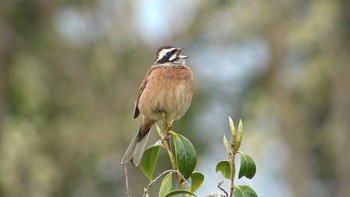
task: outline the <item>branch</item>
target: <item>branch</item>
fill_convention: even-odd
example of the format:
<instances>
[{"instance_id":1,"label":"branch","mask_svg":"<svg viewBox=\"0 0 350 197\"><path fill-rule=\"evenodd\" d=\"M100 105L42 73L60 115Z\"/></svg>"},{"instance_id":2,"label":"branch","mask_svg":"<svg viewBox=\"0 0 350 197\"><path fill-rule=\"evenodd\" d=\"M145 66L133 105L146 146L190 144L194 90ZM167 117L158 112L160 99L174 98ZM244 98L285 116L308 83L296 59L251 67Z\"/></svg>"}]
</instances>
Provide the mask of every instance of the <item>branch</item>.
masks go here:
<instances>
[{"instance_id":1,"label":"branch","mask_svg":"<svg viewBox=\"0 0 350 197\"><path fill-rule=\"evenodd\" d=\"M224 181L220 181L222 182L219 182L217 187L222 191L224 192L226 197L228 197L228 193L220 186L222 185Z\"/></svg>"},{"instance_id":2,"label":"branch","mask_svg":"<svg viewBox=\"0 0 350 197\"><path fill-rule=\"evenodd\" d=\"M125 197L130 197L130 194L128 182L128 177L127 168L125 164L124 166L125 178L126 188L126 192Z\"/></svg>"},{"instance_id":3,"label":"branch","mask_svg":"<svg viewBox=\"0 0 350 197\"><path fill-rule=\"evenodd\" d=\"M185 183L189 188L190 186L190 185L179 171L171 169L169 170L167 170L158 175L153 181L151 181L147 187L148 188L145 188L144 192L143 197L146 197L146 193L147 195L150 188L158 179L167 174L171 172L178 174L179 178L180 176L182 180L183 179Z\"/></svg>"},{"instance_id":4,"label":"branch","mask_svg":"<svg viewBox=\"0 0 350 197\"><path fill-rule=\"evenodd\" d=\"M233 197L233 192L235 185L234 186L235 170L235 154L236 154L234 151L233 153L229 155L230 164L231 172L230 179L231 177L230 193L230 197Z\"/></svg>"}]
</instances>

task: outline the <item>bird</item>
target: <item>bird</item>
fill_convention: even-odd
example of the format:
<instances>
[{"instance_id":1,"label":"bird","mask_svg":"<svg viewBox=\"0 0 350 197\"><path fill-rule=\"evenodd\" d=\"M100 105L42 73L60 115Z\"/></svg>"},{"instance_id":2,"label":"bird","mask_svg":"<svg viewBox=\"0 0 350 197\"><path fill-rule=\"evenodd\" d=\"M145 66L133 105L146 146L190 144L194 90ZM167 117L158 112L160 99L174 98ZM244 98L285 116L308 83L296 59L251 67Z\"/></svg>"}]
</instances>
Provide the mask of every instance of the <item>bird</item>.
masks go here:
<instances>
[{"instance_id":1,"label":"bird","mask_svg":"<svg viewBox=\"0 0 350 197\"><path fill-rule=\"evenodd\" d=\"M178 120L184 115L189 108L191 104L193 93L193 74L191 69L186 63L187 56L181 54L183 48L178 48L170 46L163 46L157 50L154 56L153 64L146 74L139 89L134 109L134 120L141 115L141 121L137 130L121 162L122 165L130 163L133 168L140 164L146 144L150 134L151 127L158 121L163 119L163 115L165 114L167 120Z\"/></svg>"}]
</instances>

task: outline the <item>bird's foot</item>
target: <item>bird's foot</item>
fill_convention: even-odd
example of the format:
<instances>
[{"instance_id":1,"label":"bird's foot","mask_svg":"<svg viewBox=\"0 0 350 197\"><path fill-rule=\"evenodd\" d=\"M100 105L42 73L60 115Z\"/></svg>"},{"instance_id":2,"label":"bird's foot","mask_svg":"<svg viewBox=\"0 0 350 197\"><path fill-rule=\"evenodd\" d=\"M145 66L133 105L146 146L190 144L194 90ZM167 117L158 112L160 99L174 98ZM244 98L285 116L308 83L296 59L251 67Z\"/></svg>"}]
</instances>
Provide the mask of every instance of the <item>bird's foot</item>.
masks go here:
<instances>
[{"instance_id":1,"label":"bird's foot","mask_svg":"<svg viewBox=\"0 0 350 197\"><path fill-rule=\"evenodd\" d=\"M166 129L167 129L167 124L168 126L167 121L167 116L165 112L161 112L161 114L163 121L163 128Z\"/></svg>"},{"instance_id":2,"label":"bird's foot","mask_svg":"<svg viewBox=\"0 0 350 197\"><path fill-rule=\"evenodd\" d=\"M166 133L163 138L162 140L164 141L168 141L170 139L171 135L170 133Z\"/></svg>"},{"instance_id":3,"label":"bird's foot","mask_svg":"<svg viewBox=\"0 0 350 197\"><path fill-rule=\"evenodd\" d=\"M173 124L174 120L172 120L167 126L167 132L170 131L171 131Z\"/></svg>"}]
</instances>

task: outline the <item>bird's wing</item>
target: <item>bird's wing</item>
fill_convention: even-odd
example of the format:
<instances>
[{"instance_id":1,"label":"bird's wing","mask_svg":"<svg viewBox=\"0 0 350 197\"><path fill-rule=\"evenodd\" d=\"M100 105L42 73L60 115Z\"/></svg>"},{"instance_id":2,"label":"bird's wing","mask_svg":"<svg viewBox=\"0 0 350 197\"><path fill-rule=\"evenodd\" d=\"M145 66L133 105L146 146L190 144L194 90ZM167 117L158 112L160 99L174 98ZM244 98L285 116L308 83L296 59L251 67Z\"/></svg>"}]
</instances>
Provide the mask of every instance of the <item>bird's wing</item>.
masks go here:
<instances>
[{"instance_id":1,"label":"bird's wing","mask_svg":"<svg viewBox=\"0 0 350 197\"><path fill-rule=\"evenodd\" d=\"M147 73L143 80L139 89L137 98L135 104L134 115L134 119L138 117L140 113L138 106L139 100L143 92L147 85L148 81L148 77L151 72L152 72L153 68L151 68Z\"/></svg>"}]
</instances>

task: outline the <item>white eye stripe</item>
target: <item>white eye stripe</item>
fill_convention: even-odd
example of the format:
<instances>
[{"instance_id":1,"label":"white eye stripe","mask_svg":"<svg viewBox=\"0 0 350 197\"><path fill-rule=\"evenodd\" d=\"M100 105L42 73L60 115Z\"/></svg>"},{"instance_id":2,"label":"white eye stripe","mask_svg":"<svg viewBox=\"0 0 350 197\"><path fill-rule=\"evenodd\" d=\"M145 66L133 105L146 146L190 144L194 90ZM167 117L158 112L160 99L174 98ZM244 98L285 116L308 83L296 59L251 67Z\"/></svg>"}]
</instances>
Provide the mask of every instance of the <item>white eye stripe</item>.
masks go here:
<instances>
[{"instance_id":1,"label":"white eye stripe","mask_svg":"<svg viewBox=\"0 0 350 197\"><path fill-rule=\"evenodd\" d=\"M156 61L156 62L160 60L165 56L166 56L167 53L173 51L175 49L176 51L176 48L170 48L166 49L163 49L159 52L158 57Z\"/></svg>"}]
</instances>

